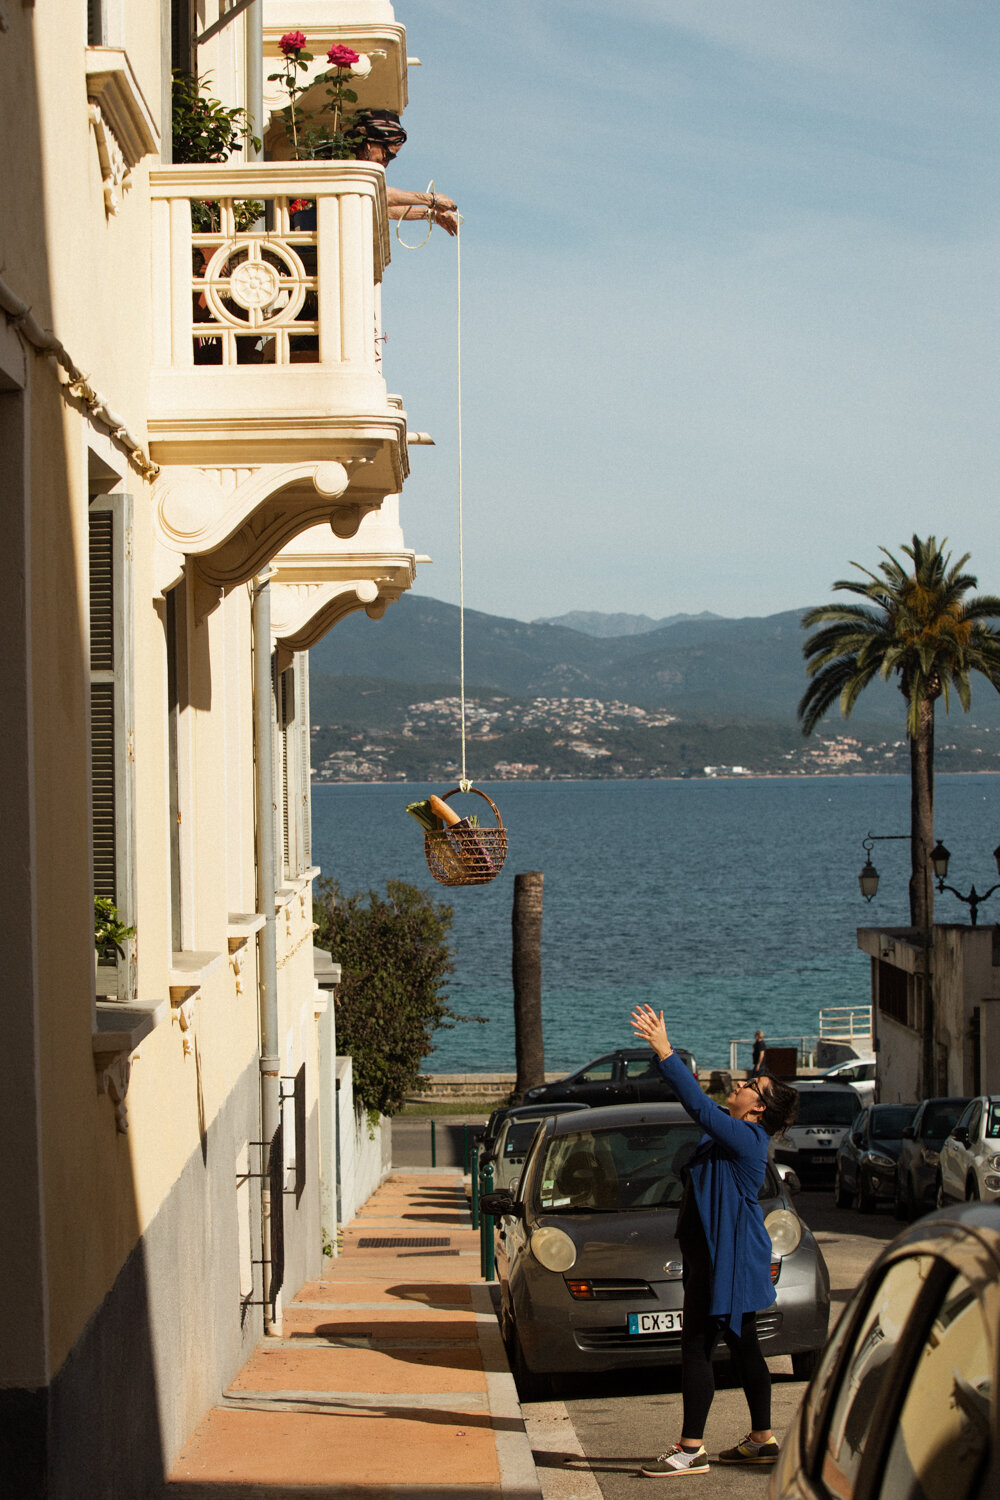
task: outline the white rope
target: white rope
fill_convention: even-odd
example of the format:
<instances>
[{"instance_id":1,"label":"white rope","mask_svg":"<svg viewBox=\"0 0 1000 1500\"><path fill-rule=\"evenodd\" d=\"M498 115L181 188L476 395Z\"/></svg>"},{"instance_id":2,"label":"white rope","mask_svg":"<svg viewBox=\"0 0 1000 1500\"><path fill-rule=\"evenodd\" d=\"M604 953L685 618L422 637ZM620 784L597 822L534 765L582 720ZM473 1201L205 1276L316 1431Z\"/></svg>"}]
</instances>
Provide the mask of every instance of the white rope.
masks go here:
<instances>
[{"instance_id":1,"label":"white rope","mask_svg":"<svg viewBox=\"0 0 1000 1500\"><path fill-rule=\"evenodd\" d=\"M434 225L433 215L436 204L435 180L431 179L426 190L432 200L428 208L426 216L427 220L427 232L424 239L414 244L409 243L402 238L401 232L401 223L405 221L409 209L404 213L403 218L396 221L395 231L397 240L402 247L411 250L419 249L426 245L431 235Z\"/></svg>"},{"instance_id":2,"label":"white rope","mask_svg":"<svg viewBox=\"0 0 1000 1500\"><path fill-rule=\"evenodd\" d=\"M457 330L457 377L458 523L460 635L460 707L461 729L461 769L460 788L463 793L468 793L472 784L466 773L466 718L465 683L464 583L463 506L462 463L462 382L461 359L461 279L460 218L456 227L456 274L457 296L456 320Z\"/></svg>"}]
</instances>

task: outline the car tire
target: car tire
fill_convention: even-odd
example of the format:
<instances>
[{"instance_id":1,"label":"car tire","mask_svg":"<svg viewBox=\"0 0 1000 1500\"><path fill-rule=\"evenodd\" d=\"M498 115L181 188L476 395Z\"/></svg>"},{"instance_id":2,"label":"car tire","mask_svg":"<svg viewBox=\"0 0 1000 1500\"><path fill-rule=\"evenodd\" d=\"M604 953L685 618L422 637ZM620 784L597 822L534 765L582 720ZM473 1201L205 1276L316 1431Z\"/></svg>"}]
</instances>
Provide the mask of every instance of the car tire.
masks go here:
<instances>
[{"instance_id":1,"label":"car tire","mask_svg":"<svg viewBox=\"0 0 1000 1500\"><path fill-rule=\"evenodd\" d=\"M844 1188L839 1167L836 1172L834 1191L835 1201L838 1208L846 1209L851 1207L852 1201L852 1195L850 1191Z\"/></svg>"},{"instance_id":2,"label":"car tire","mask_svg":"<svg viewBox=\"0 0 1000 1500\"><path fill-rule=\"evenodd\" d=\"M974 1177L969 1179L966 1186L966 1202L981 1201L981 1196L977 1180Z\"/></svg>"},{"instance_id":3,"label":"car tire","mask_svg":"<svg viewBox=\"0 0 1000 1500\"><path fill-rule=\"evenodd\" d=\"M517 1389L519 1400L523 1402L536 1402L550 1399L553 1392L553 1383L550 1376L535 1372L527 1364L515 1324L511 1320L507 1345L508 1358Z\"/></svg>"},{"instance_id":4,"label":"car tire","mask_svg":"<svg viewBox=\"0 0 1000 1500\"><path fill-rule=\"evenodd\" d=\"M858 1212L864 1214L871 1214L876 1209L876 1199L866 1188L863 1173L859 1173L856 1197L856 1207Z\"/></svg>"},{"instance_id":5,"label":"car tire","mask_svg":"<svg viewBox=\"0 0 1000 1500\"><path fill-rule=\"evenodd\" d=\"M812 1379L818 1368L823 1349L815 1349L791 1354L792 1372L795 1379L808 1381Z\"/></svg>"}]
</instances>

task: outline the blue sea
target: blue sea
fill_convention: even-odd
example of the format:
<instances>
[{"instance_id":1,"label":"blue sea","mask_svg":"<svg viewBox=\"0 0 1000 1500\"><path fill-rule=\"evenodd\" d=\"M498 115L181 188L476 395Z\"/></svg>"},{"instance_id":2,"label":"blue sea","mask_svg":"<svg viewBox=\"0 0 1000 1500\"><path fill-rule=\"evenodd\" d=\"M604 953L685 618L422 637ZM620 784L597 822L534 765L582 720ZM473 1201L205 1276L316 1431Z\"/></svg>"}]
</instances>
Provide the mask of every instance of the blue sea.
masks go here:
<instances>
[{"instance_id":1,"label":"blue sea","mask_svg":"<svg viewBox=\"0 0 1000 1500\"><path fill-rule=\"evenodd\" d=\"M664 1010L672 1040L693 1050L701 1065L728 1066L731 1039L750 1038L758 1026L770 1037L815 1036L822 1007L868 1004L869 960L856 947L856 928L867 925L907 925L909 854L905 841L876 843L872 859L883 878L870 907L857 888L865 833L905 834L910 826L908 777L483 783L508 829L508 856L499 878L483 887L436 886L425 864L422 829L405 811L406 803L447 788L407 784L315 786L312 793L314 861L346 891L384 888L391 877L417 883L453 908L454 973L448 999L454 1011L487 1019L440 1032L422 1067L429 1072L514 1071L510 923L514 873L544 871L543 1018L546 1069L563 1071L632 1040L627 1013L639 1001ZM985 890L998 879L991 852L1000 839L1000 777L938 776L935 802L936 832L952 853L949 883ZM937 920L967 921L968 909L947 893L937 896ZM473 795L454 804L491 822L488 805ZM982 911L981 921L1000 920L1000 892Z\"/></svg>"}]
</instances>

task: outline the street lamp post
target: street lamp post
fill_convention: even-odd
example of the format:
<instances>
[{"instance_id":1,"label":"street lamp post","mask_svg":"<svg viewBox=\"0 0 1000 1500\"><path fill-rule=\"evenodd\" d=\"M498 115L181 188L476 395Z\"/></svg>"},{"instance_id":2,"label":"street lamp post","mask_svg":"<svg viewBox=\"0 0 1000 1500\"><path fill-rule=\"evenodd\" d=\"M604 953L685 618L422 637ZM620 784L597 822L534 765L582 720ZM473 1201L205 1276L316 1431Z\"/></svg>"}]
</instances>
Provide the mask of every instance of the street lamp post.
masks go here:
<instances>
[{"instance_id":1,"label":"street lamp post","mask_svg":"<svg viewBox=\"0 0 1000 1500\"><path fill-rule=\"evenodd\" d=\"M972 927L976 927L978 907L1000 888L1000 883L995 884L982 894L978 893L974 885L971 886L969 893L964 895L952 886L945 883L950 858L950 854L940 839L931 854L931 860L938 883L937 888L939 892L948 891L970 908L970 922ZM1000 874L1000 844L992 853Z\"/></svg>"}]
</instances>

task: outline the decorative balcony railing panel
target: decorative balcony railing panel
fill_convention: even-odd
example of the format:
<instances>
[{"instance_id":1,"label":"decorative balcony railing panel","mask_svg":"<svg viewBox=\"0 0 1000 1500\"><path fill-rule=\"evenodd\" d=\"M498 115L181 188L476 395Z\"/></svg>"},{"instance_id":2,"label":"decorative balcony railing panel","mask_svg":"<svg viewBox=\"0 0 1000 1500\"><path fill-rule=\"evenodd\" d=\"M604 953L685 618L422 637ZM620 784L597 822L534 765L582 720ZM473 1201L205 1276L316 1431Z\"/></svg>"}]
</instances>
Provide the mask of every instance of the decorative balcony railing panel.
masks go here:
<instances>
[{"instance_id":1,"label":"decorative balcony railing panel","mask_svg":"<svg viewBox=\"0 0 1000 1500\"><path fill-rule=\"evenodd\" d=\"M383 171L373 163L341 161L195 165L158 168L150 175L153 202L154 356L149 426L151 451L164 470L158 485L161 540L178 553L199 556L204 579L224 587L239 582L302 529L328 519L340 536L352 536L363 516L400 488L408 470L405 417L396 400L388 398L381 372L380 281L390 254Z\"/></svg>"}]
</instances>

